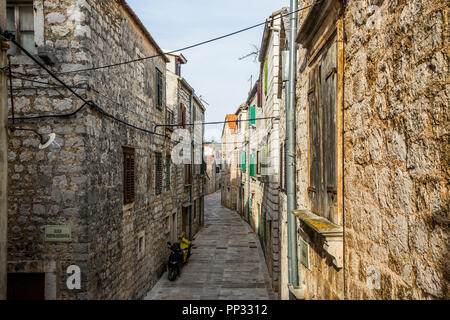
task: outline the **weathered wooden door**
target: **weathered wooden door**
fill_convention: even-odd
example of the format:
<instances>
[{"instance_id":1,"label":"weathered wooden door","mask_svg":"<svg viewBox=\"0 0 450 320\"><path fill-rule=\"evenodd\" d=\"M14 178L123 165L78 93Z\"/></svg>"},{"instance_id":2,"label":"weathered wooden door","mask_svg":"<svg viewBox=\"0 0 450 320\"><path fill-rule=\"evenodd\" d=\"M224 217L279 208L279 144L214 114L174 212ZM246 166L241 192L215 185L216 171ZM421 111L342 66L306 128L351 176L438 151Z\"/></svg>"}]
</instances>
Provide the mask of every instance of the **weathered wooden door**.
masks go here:
<instances>
[{"instance_id":1,"label":"weathered wooden door","mask_svg":"<svg viewBox=\"0 0 450 320\"><path fill-rule=\"evenodd\" d=\"M318 81L319 65L315 65L311 70L309 74L308 103L309 101L309 157L310 179L308 191L310 197L312 213L320 214L322 211L322 177L322 166L321 127L319 101L319 88Z\"/></svg>"},{"instance_id":2,"label":"weathered wooden door","mask_svg":"<svg viewBox=\"0 0 450 320\"><path fill-rule=\"evenodd\" d=\"M336 106L337 50L337 44L334 40L314 66L309 74L309 82L308 99L309 103L310 157L310 184L308 190L311 201L311 210L316 214L323 216L329 220L333 220L333 204L336 198Z\"/></svg>"},{"instance_id":3,"label":"weathered wooden door","mask_svg":"<svg viewBox=\"0 0 450 320\"><path fill-rule=\"evenodd\" d=\"M45 300L45 273L8 273L7 278L7 300Z\"/></svg>"},{"instance_id":4,"label":"weathered wooden door","mask_svg":"<svg viewBox=\"0 0 450 320\"><path fill-rule=\"evenodd\" d=\"M320 79L321 85L320 96L322 111L322 137L323 189L322 199L323 203L323 216L330 220L333 220L333 204L337 195L336 186L336 178L335 174L336 168L336 84L337 71L336 64L336 43L334 40L331 45L323 56L322 59Z\"/></svg>"}]
</instances>

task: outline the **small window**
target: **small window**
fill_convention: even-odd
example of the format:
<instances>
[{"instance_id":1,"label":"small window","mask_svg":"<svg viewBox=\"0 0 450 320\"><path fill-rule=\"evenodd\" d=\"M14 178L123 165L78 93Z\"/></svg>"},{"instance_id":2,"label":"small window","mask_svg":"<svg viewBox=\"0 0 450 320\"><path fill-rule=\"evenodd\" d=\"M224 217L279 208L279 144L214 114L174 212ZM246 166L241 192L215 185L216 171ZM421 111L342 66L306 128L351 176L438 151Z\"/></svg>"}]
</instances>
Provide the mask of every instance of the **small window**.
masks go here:
<instances>
[{"instance_id":1,"label":"small window","mask_svg":"<svg viewBox=\"0 0 450 320\"><path fill-rule=\"evenodd\" d=\"M155 173L156 171L155 178L155 191L156 195L157 195L161 194L162 190L163 169L162 157L161 154L156 154L155 159L156 157L156 162L155 164L156 168Z\"/></svg>"},{"instance_id":2,"label":"small window","mask_svg":"<svg viewBox=\"0 0 450 320\"><path fill-rule=\"evenodd\" d=\"M166 125L173 125L174 123L174 115L173 111L167 109L166 112ZM173 127L169 126L167 126L166 129L173 130Z\"/></svg>"},{"instance_id":3,"label":"small window","mask_svg":"<svg viewBox=\"0 0 450 320\"><path fill-rule=\"evenodd\" d=\"M183 103L180 104L179 120L179 124L184 128L186 127L186 112L185 107Z\"/></svg>"},{"instance_id":4,"label":"small window","mask_svg":"<svg viewBox=\"0 0 450 320\"><path fill-rule=\"evenodd\" d=\"M135 198L135 157L133 148L123 147L123 157L124 161L123 165L124 169L124 178L123 182L124 190L124 204L128 204L133 202Z\"/></svg>"},{"instance_id":5,"label":"small window","mask_svg":"<svg viewBox=\"0 0 450 320\"><path fill-rule=\"evenodd\" d=\"M145 231L142 231L138 233L138 246L137 250L138 256L139 259L143 257L145 254Z\"/></svg>"},{"instance_id":6,"label":"small window","mask_svg":"<svg viewBox=\"0 0 450 320\"><path fill-rule=\"evenodd\" d=\"M196 219L197 207L197 200L194 200L193 211L194 211L193 213L193 217L194 221Z\"/></svg>"},{"instance_id":7,"label":"small window","mask_svg":"<svg viewBox=\"0 0 450 320\"><path fill-rule=\"evenodd\" d=\"M181 64L177 61L175 61L175 71L176 75L181 76Z\"/></svg>"},{"instance_id":8,"label":"small window","mask_svg":"<svg viewBox=\"0 0 450 320\"><path fill-rule=\"evenodd\" d=\"M156 69L156 94L157 92L156 99L156 107L161 110L162 110L163 106L163 75L161 71L157 68Z\"/></svg>"},{"instance_id":9,"label":"small window","mask_svg":"<svg viewBox=\"0 0 450 320\"><path fill-rule=\"evenodd\" d=\"M191 164L185 164L185 184L187 185L191 184Z\"/></svg>"},{"instance_id":10,"label":"small window","mask_svg":"<svg viewBox=\"0 0 450 320\"><path fill-rule=\"evenodd\" d=\"M8 0L7 13L7 30L14 34L17 42L28 51L35 54L34 24L34 16L33 5L32 1L22 1L18 3L9 3ZM10 48L7 53L13 55L17 54L21 54L21 52L17 52L17 48L14 44L10 43Z\"/></svg>"},{"instance_id":11,"label":"small window","mask_svg":"<svg viewBox=\"0 0 450 320\"><path fill-rule=\"evenodd\" d=\"M257 151L256 158L256 174L259 175L261 174L261 158L260 151Z\"/></svg>"},{"instance_id":12,"label":"small window","mask_svg":"<svg viewBox=\"0 0 450 320\"><path fill-rule=\"evenodd\" d=\"M220 173L220 169L219 166L216 166L216 173Z\"/></svg>"}]
</instances>

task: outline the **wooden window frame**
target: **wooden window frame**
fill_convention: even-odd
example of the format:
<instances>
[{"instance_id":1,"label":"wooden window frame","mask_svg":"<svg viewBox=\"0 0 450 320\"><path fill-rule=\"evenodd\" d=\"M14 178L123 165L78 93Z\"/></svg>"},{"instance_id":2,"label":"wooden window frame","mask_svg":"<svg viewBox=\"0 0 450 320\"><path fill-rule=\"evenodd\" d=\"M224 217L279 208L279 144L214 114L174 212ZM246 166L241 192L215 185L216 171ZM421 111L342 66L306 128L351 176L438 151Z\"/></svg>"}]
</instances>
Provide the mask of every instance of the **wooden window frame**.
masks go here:
<instances>
[{"instance_id":1,"label":"wooden window frame","mask_svg":"<svg viewBox=\"0 0 450 320\"><path fill-rule=\"evenodd\" d=\"M309 163L308 169L309 173L309 181L308 192L311 204L311 211L315 214L321 216L330 221L334 221L334 203L337 199L337 176L336 167L337 145L337 136L336 132L337 126L336 120L338 103L337 80L337 63L338 49L335 37L331 37L329 41L323 45L319 55L316 60L311 66L308 75L308 123L309 131L308 135L309 143L308 153ZM329 79L333 76L331 80L335 82L330 84Z\"/></svg>"},{"instance_id":2,"label":"wooden window frame","mask_svg":"<svg viewBox=\"0 0 450 320\"><path fill-rule=\"evenodd\" d=\"M28 33L33 34L34 47L31 51L32 54L36 53L36 45L35 40L36 42L35 18L36 20L35 13L34 4L32 0L28 2L22 2L8 1L6 4L7 9L13 8L14 12L14 30L7 30L14 34L16 41L24 47L24 43L22 41L22 33ZM33 30L21 30L20 21L20 7L31 7L33 14ZM10 47L11 47L8 51L9 54L14 55L23 55L23 52L19 49L10 41ZM8 20L8 16L6 16L6 20Z\"/></svg>"},{"instance_id":3,"label":"wooden window frame","mask_svg":"<svg viewBox=\"0 0 450 320\"><path fill-rule=\"evenodd\" d=\"M170 125L166 127L167 130L173 131L173 128L174 127L170 126L175 124L174 117L174 112L172 110L166 109L166 125Z\"/></svg>"},{"instance_id":4,"label":"wooden window frame","mask_svg":"<svg viewBox=\"0 0 450 320\"><path fill-rule=\"evenodd\" d=\"M135 198L135 152L134 148L124 147L122 148L123 154L123 168L124 172L123 185L123 189L124 205L126 205L134 202Z\"/></svg>"}]
</instances>

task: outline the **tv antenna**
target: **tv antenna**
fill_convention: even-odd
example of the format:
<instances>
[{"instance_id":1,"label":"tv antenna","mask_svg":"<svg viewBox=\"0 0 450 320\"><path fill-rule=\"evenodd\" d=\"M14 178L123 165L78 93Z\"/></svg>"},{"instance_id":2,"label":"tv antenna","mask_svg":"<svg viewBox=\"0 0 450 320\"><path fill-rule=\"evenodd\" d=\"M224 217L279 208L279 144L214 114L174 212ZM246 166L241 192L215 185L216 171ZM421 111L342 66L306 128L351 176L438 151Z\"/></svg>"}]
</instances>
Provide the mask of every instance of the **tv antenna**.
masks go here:
<instances>
[{"instance_id":1,"label":"tv antenna","mask_svg":"<svg viewBox=\"0 0 450 320\"><path fill-rule=\"evenodd\" d=\"M209 103L205 100L203 98L201 94L199 97L200 101L204 103L209 106Z\"/></svg>"}]
</instances>

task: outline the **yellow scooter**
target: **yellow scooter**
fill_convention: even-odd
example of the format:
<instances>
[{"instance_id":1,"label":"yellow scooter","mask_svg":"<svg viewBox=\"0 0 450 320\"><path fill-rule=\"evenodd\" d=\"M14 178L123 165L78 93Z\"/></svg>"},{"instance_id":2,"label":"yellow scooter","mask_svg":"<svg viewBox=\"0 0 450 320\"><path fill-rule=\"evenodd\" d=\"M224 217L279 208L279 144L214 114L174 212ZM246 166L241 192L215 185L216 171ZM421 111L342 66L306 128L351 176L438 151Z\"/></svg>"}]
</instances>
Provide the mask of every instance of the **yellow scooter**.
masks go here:
<instances>
[{"instance_id":1,"label":"yellow scooter","mask_svg":"<svg viewBox=\"0 0 450 320\"><path fill-rule=\"evenodd\" d=\"M180 238L180 249L183 250L184 254L183 255L183 263L186 263L191 254L191 248L193 247L192 242L185 238L185 237L181 237L183 238ZM195 240L195 238L192 239Z\"/></svg>"}]
</instances>

